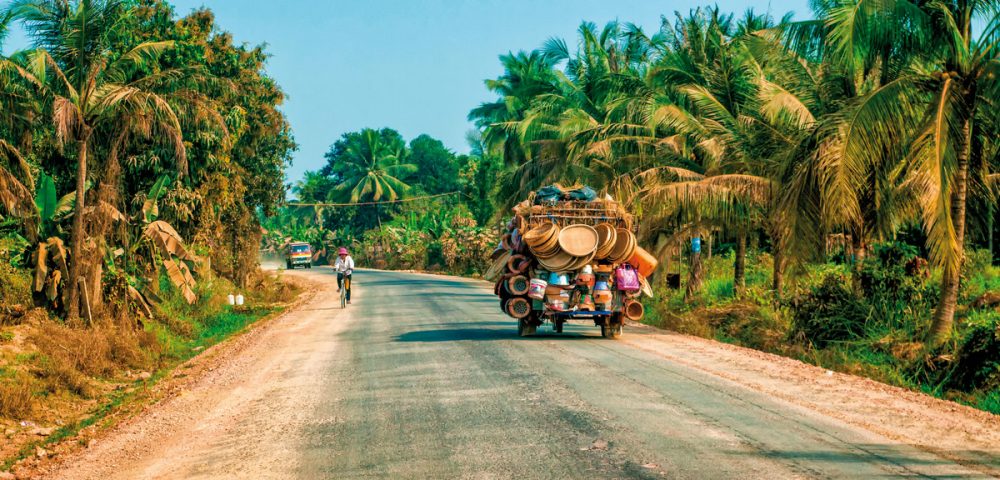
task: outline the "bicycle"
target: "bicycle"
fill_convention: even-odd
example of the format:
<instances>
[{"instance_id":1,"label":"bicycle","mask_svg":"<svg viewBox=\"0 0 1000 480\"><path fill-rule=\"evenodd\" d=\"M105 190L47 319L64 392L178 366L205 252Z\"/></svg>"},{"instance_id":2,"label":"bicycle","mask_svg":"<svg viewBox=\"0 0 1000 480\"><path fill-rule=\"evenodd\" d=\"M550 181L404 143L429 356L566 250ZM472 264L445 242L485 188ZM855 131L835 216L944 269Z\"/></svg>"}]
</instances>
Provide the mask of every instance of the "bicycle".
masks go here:
<instances>
[{"instance_id":1,"label":"bicycle","mask_svg":"<svg viewBox=\"0 0 1000 480\"><path fill-rule=\"evenodd\" d=\"M350 283L351 281L350 277L345 275L340 290L340 295L341 307L342 309L346 308L347 302L347 292L350 287Z\"/></svg>"}]
</instances>

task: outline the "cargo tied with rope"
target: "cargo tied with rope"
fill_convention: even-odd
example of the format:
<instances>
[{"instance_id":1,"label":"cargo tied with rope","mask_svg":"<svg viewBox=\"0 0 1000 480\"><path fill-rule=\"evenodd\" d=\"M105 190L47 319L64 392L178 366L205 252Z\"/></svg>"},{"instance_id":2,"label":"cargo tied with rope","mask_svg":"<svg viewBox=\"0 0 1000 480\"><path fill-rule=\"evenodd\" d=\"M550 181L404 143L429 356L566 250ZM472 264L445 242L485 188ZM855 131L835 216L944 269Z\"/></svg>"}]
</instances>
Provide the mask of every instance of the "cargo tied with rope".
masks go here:
<instances>
[{"instance_id":1,"label":"cargo tied with rope","mask_svg":"<svg viewBox=\"0 0 1000 480\"><path fill-rule=\"evenodd\" d=\"M518 334L525 336L534 334L539 326L550 322L555 332L562 332L565 321L576 318L588 318L601 327L602 335L614 339L621 334L624 318L639 320L644 313L638 297L652 294L646 279L658 267L655 257L638 245L635 233L638 227L634 216L610 197L600 198L590 187L550 185L541 189L513 208L512 216L502 230L497 249L492 253L493 263L485 278L496 282L495 289L503 312L518 320Z\"/></svg>"}]
</instances>

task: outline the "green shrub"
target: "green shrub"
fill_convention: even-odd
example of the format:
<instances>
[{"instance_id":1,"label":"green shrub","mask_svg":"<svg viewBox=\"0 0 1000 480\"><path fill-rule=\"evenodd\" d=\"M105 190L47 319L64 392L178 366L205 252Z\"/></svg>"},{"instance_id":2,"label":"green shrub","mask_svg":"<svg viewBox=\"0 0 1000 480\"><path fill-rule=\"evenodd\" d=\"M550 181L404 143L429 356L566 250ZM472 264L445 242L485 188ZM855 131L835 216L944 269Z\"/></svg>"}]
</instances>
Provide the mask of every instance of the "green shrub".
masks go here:
<instances>
[{"instance_id":1,"label":"green shrub","mask_svg":"<svg viewBox=\"0 0 1000 480\"><path fill-rule=\"evenodd\" d=\"M22 305L29 307L32 303L32 276L30 270L17 267L23 262L23 245L18 239L10 238L0 238L0 306Z\"/></svg>"},{"instance_id":2,"label":"green shrub","mask_svg":"<svg viewBox=\"0 0 1000 480\"><path fill-rule=\"evenodd\" d=\"M883 329L900 328L914 335L920 329L937 296L935 288L926 281L930 273L926 261L920 257L916 247L899 241L876 245L872 256L863 263L858 276L859 284L870 310L870 317L873 323L872 327Z\"/></svg>"},{"instance_id":3,"label":"green shrub","mask_svg":"<svg viewBox=\"0 0 1000 480\"><path fill-rule=\"evenodd\" d=\"M828 275L819 286L815 287L807 294L792 300L793 313L791 334L795 337L800 337L819 348L823 348L833 342L852 340L863 336L869 311L851 290L847 279L838 275Z\"/></svg>"},{"instance_id":4,"label":"green shrub","mask_svg":"<svg viewBox=\"0 0 1000 480\"><path fill-rule=\"evenodd\" d=\"M1000 314L990 313L969 327L958 348L954 364L948 375L944 385L946 389L969 391L992 388L1000 388Z\"/></svg>"},{"instance_id":5,"label":"green shrub","mask_svg":"<svg viewBox=\"0 0 1000 480\"><path fill-rule=\"evenodd\" d=\"M870 299L876 298L888 302L910 302L920 294L922 282L920 276L919 267L909 267L920 263L915 247L897 242L875 245L874 255L864 262L859 274L860 285L866 297Z\"/></svg>"},{"instance_id":6,"label":"green shrub","mask_svg":"<svg viewBox=\"0 0 1000 480\"><path fill-rule=\"evenodd\" d=\"M442 243L439 241L433 241L427 245L426 254L426 260L425 264L426 268L434 270L441 269L446 263L442 250Z\"/></svg>"},{"instance_id":7,"label":"green shrub","mask_svg":"<svg viewBox=\"0 0 1000 480\"><path fill-rule=\"evenodd\" d=\"M703 281L702 290L703 294L709 299L709 303L713 303L723 301L727 301L734 297L734 286L732 277L724 277L714 276Z\"/></svg>"},{"instance_id":8,"label":"green shrub","mask_svg":"<svg viewBox=\"0 0 1000 480\"><path fill-rule=\"evenodd\" d=\"M976 405L977 408L996 414L1000 415L1000 387L992 391L985 394L980 398Z\"/></svg>"},{"instance_id":9,"label":"green shrub","mask_svg":"<svg viewBox=\"0 0 1000 480\"><path fill-rule=\"evenodd\" d=\"M969 250L966 255L965 264L962 271L963 275L961 286L961 303L969 303L985 293L1000 291L1000 267L992 266L992 256L988 250Z\"/></svg>"}]
</instances>

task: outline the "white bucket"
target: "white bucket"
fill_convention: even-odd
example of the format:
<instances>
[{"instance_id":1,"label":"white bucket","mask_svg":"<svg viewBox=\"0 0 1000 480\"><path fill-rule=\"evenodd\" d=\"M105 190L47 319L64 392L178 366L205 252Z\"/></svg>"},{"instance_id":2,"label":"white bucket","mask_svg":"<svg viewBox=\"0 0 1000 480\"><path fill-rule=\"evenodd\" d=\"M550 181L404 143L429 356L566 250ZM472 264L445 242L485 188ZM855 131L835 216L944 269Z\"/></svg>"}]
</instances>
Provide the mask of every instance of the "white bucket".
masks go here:
<instances>
[{"instance_id":1,"label":"white bucket","mask_svg":"<svg viewBox=\"0 0 1000 480\"><path fill-rule=\"evenodd\" d=\"M548 284L545 280L539 279L531 279L527 296L530 298L538 300L543 300L545 297L545 292Z\"/></svg>"}]
</instances>

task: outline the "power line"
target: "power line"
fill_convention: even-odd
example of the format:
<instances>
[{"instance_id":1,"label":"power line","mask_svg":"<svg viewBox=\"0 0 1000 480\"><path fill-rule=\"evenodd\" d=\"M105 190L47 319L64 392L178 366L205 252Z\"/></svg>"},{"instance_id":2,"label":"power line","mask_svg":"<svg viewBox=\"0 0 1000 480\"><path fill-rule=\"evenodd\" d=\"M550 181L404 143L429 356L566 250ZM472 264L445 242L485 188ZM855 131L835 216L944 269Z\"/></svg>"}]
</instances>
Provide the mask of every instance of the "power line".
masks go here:
<instances>
[{"instance_id":1,"label":"power line","mask_svg":"<svg viewBox=\"0 0 1000 480\"><path fill-rule=\"evenodd\" d=\"M458 194L462 192L455 191L446 193L401 199L388 201L370 202L346 203L288 203L287 206L302 207L329 207L352 206L356 206L379 205L386 204L401 203L440 197Z\"/></svg>"}]
</instances>

